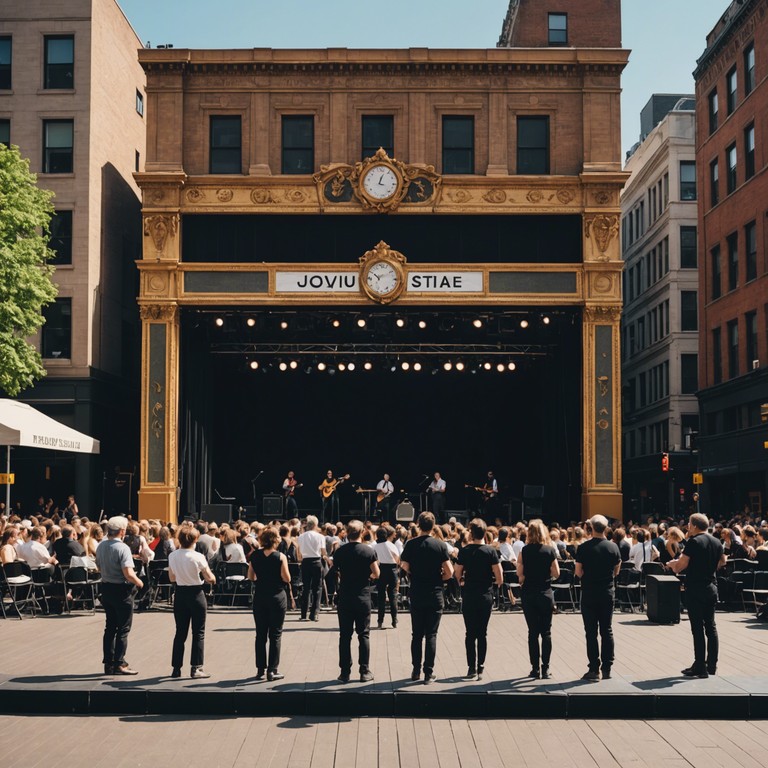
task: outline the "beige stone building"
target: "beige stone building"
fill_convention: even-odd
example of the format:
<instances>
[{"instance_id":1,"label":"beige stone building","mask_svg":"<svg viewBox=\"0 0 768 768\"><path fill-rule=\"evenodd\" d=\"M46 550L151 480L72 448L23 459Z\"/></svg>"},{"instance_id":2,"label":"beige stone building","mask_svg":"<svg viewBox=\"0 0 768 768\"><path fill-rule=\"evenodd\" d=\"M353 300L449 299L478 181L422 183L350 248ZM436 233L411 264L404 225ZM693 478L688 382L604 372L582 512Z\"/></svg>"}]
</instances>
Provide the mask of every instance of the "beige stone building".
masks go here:
<instances>
[{"instance_id":1,"label":"beige stone building","mask_svg":"<svg viewBox=\"0 0 768 768\"><path fill-rule=\"evenodd\" d=\"M28 505L42 493L62 501L68 493L77 492L81 510L96 515L101 504L103 474L106 470L111 490L114 467L131 468L136 462L135 428L138 345L134 261L140 253L139 191L131 174L143 168L145 145L145 76L136 56L141 43L115 0L5 0L0 7L0 139L18 145L42 187L55 191L52 247L57 251L55 281L59 286L59 299L46 310L47 322L38 340L48 374L35 388L24 393L21 398L69 425L101 438L102 457L76 458L19 451L14 458L17 481L14 497ZM127 495L119 503L125 509Z\"/></svg>"}]
</instances>

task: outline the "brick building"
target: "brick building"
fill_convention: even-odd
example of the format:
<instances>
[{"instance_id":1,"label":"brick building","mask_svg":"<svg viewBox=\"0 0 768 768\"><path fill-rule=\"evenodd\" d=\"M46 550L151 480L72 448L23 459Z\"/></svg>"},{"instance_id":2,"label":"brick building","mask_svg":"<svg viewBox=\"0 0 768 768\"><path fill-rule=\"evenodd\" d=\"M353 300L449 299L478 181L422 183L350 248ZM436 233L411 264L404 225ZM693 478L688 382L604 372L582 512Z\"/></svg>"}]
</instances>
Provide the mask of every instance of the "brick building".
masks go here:
<instances>
[{"instance_id":1,"label":"brick building","mask_svg":"<svg viewBox=\"0 0 768 768\"><path fill-rule=\"evenodd\" d=\"M768 199L768 175L765 171L768 148L768 11L767 0L740 0L732 3L707 37L707 46L696 67L697 159L701 276L699 292L700 321L700 464L705 480L702 501L711 514L730 514L748 507L755 512L765 510L768 472L768 338L768 265L766 258Z\"/></svg>"}]
</instances>

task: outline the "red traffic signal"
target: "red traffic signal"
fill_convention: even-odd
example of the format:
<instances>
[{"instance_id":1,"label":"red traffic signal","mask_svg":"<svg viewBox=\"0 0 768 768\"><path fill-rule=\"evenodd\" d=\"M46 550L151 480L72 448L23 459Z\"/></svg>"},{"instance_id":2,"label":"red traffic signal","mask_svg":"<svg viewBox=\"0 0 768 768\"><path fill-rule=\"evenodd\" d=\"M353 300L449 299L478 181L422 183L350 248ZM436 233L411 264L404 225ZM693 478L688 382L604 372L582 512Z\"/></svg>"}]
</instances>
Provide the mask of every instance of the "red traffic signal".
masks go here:
<instances>
[{"instance_id":1,"label":"red traffic signal","mask_svg":"<svg viewBox=\"0 0 768 768\"><path fill-rule=\"evenodd\" d=\"M662 455L662 461L661 468L663 472L669 472L669 454L665 452Z\"/></svg>"}]
</instances>

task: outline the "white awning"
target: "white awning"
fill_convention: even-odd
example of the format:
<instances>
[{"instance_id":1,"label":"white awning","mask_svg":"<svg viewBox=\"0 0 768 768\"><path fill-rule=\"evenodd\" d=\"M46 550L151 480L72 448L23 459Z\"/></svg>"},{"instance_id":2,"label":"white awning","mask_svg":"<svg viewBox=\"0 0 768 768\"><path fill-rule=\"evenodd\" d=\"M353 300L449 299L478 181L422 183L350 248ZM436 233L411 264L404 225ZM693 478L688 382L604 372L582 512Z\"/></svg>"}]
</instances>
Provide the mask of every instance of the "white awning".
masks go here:
<instances>
[{"instance_id":1,"label":"white awning","mask_svg":"<svg viewBox=\"0 0 768 768\"><path fill-rule=\"evenodd\" d=\"M9 399L0 399L0 445L33 447L51 450L96 454L100 453L100 444L98 440L72 429L49 417L27 404Z\"/></svg>"}]
</instances>

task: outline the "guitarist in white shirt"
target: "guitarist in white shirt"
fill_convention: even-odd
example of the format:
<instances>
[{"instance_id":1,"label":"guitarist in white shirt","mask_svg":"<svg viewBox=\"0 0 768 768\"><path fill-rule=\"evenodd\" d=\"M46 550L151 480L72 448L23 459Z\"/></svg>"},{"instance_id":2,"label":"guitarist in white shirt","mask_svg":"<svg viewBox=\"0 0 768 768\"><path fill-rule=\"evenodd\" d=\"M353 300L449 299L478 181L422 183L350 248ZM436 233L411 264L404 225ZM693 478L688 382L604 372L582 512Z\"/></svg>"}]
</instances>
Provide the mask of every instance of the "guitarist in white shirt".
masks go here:
<instances>
[{"instance_id":1,"label":"guitarist in white shirt","mask_svg":"<svg viewBox=\"0 0 768 768\"><path fill-rule=\"evenodd\" d=\"M376 509L381 511L383 520L390 514L391 496L394 491L394 486L391 481L389 473L384 473L382 480L379 481L376 487L378 492L377 497Z\"/></svg>"},{"instance_id":2,"label":"guitarist in white shirt","mask_svg":"<svg viewBox=\"0 0 768 768\"><path fill-rule=\"evenodd\" d=\"M282 486L285 498L285 514L287 520L298 516L298 507L295 498L295 490L303 486L295 478L295 471L289 471L287 476L283 482Z\"/></svg>"}]
</instances>

